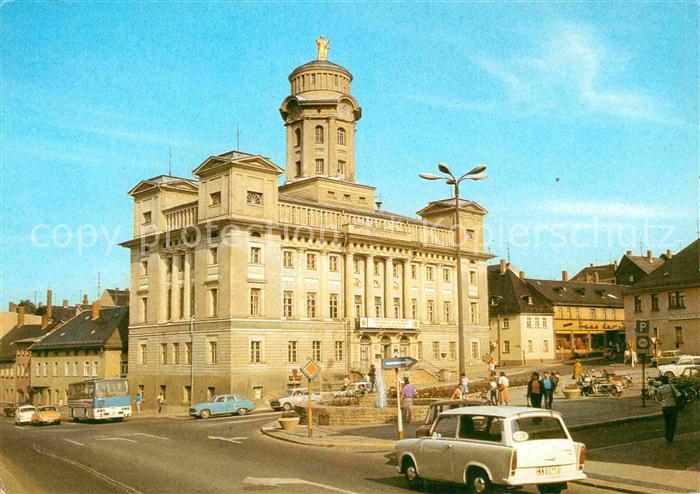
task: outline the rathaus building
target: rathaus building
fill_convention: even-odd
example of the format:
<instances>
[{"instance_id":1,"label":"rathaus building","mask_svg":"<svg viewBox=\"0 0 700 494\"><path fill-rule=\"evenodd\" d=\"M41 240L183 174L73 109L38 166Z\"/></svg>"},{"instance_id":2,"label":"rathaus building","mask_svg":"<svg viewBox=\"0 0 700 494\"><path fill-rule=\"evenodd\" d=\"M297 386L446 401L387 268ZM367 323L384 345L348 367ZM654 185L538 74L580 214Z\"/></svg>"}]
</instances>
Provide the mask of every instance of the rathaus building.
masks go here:
<instances>
[{"instance_id":1,"label":"rathaus building","mask_svg":"<svg viewBox=\"0 0 700 494\"><path fill-rule=\"evenodd\" d=\"M284 169L262 155L233 151L209 157L192 171L195 178L161 176L141 181L129 192L134 201L134 238L121 244L130 249L130 305L128 370L132 393L143 392L145 403L152 405L157 394L164 391L168 405L202 401L215 393L238 392L259 401L277 394L300 379L299 369L309 357L321 364L323 387L349 373L366 372L379 356L412 356L420 362L411 370L417 380L457 380L458 359L455 210L454 199L432 201L411 218L391 213L375 205L374 187L356 182L355 131L363 111L351 92L352 75L347 69L331 62L319 50L319 58L294 69L289 76L290 92L279 109L286 132L286 161ZM486 210L474 202L463 200L460 205L464 316L467 369L475 373L484 371L483 356L489 352L486 260L492 257L483 250L482 226ZM420 186L417 182L401 185L407 188Z\"/></svg>"}]
</instances>

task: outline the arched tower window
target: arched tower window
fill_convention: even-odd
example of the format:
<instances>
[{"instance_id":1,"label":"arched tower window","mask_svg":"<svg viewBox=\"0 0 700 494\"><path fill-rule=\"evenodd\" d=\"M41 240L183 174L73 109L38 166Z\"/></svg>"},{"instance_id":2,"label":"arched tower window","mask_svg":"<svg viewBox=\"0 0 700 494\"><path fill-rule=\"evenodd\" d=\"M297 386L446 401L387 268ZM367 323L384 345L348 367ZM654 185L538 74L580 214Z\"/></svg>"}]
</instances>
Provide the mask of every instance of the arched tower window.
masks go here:
<instances>
[{"instance_id":1,"label":"arched tower window","mask_svg":"<svg viewBox=\"0 0 700 494\"><path fill-rule=\"evenodd\" d=\"M337 144L341 145L345 145L346 139L346 132L344 128L338 128L337 131Z\"/></svg>"},{"instance_id":2,"label":"arched tower window","mask_svg":"<svg viewBox=\"0 0 700 494\"><path fill-rule=\"evenodd\" d=\"M295 146L300 146L301 144L301 131L298 127L295 131Z\"/></svg>"},{"instance_id":3,"label":"arched tower window","mask_svg":"<svg viewBox=\"0 0 700 494\"><path fill-rule=\"evenodd\" d=\"M323 144L324 142L324 131L323 127L319 125L315 127L315 143L318 144Z\"/></svg>"}]
</instances>

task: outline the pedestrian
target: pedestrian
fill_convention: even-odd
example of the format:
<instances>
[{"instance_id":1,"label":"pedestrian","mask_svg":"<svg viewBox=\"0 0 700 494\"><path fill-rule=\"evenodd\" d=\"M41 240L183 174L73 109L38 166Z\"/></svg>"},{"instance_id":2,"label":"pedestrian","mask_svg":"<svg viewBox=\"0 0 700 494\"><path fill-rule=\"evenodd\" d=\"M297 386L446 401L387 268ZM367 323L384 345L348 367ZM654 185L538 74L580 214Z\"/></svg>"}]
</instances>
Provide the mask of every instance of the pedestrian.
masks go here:
<instances>
[{"instance_id":1,"label":"pedestrian","mask_svg":"<svg viewBox=\"0 0 700 494\"><path fill-rule=\"evenodd\" d=\"M457 385L453 392L452 397L451 395L451 400L461 400L462 398L462 394L461 385Z\"/></svg>"},{"instance_id":2,"label":"pedestrian","mask_svg":"<svg viewBox=\"0 0 700 494\"><path fill-rule=\"evenodd\" d=\"M488 365L489 369L489 377L494 377L496 374L495 368L495 364L492 360Z\"/></svg>"},{"instance_id":3,"label":"pedestrian","mask_svg":"<svg viewBox=\"0 0 700 494\"><path fill-rule=\"evenodd\" d=\"M406 424L410 424L412 420L413 399L416 397L417 392L414 386L410 383L409 379L405 379L403 388L401 392L402 396L402 407L404 414Z\"/></svg>"},{"instance_id":4,"label":"pedestrian","mask_svg":"<svg viewBox=\"0 0 700 494\"><path fill-rule=\"evenodd\" d=\"M162 392L160 392L156 399L156 401L158 408L158 413L160 413L162 412L162 408L164 404L165 400Z\"/></svg>"},{"instance_id":5,"label":"pedestrian","mask_svg":"<svg viewBox=\"0 0 700 494\"><path fill-rule=\"evenodd\" d=\"M467 397L466 396L469 391L469 389L468 385L469 381L466 375L465 374L461 374L460 381L460 385L462 392L463 397Z\"/></svg>"},{"instance_id":6,"label":"pedestrian","mask_svg":"<svg viewBox=\"0 0 700 494\"><path fill-rule=\"evenodd\" d=\"M498 391L497 386L496 379L495 375L491 377L489 387L490 385L490 398L491 404L493 404L494 405L498 403Z\"/></svg>"},{"instance_id":7,"label":"pedestrian","mask_svg":"<svg viewBox=\"0 0 700 494\"><path fill-rule=\"evenodd\" d=\"M553 397L554 391L556 386L553 379L550 375L546 370L543 375L542 384L542 395L544 399L544 408L548 409L552 409Z\"/></svg>"},{"instance_id":8,"label":"pedestrian","mask_svg":"<svg viewBox=\"0 0 700 494\"><path fill-rule=\"evenodd\" d=\"M497 382L497 387L499 394L499 404L508 406L510 400L509 387L509 381L504 372L500 372L500 375Z\"/></svg>"},{"instance_id":9,"label":"pedestrian","mask_svg":"<svg viewBox=\"0 0 700 494\"><path fill-rule=\"evenodd\" d=\"M370 364L370 368L368 373L370 385L370 390L374 390L375 389L376 379L376 368L374 364Z\"/></svg>"},{"instance_id":10,"label":"pedestrian","mask_svg":"<svg viewBox=\"0 0 700 494\"><path fill-rule=\"evenodd\" d=\"M635 349L633 347L630 351L630 359L631 367L634 369L637 361L637 354Z\"/></svg>"},{"instance_id":11,"label":"pedestrian","mask_svg":"<svg viewBox=\"0 0 700 494\"><path fill-rule=\"evenodd\" d=\"M670 382L668 377L662 374L659 379L663 382L657 391L661 399L661 403L664 420L665 438L668 444L672 444L674 438L677 421L678 405L678 401L680 394Z\"/></svg>"},{"instance_id":12,"label":"pedestrian","mask_svg":"<svg viewBox=\"0 0 700 494\"><path fill-rule=\"evenodd\" d=\"M136 409L137 413L140 413L142 410L142 396L140 392L138 392L135 401L136 405Z\"/></svg>"},{"instance_id":13,"label":"pedestrian","mask_svg":"<svg viewBox=\"0 0 700 494\"><path fill-rule=\"evenodd\" d=\"M529 381L528 381L526 398L529 405L535 408L541 408L542 400L542 382L540 381L540 377L537 372L533 372Z\"/></svg>"},{"instance_id":14,"label":"pedestrian","mask_svg":"<svg viewBox=\"0 0 700 494\"><path fill-rule=\"evenodd\" d=\"M576 359L576 360L573 367L573 379L577 382L580 380L583 373L582 365L579 359Z\"/></svg>"},{"instance_id":15,"label":"pedestrian","mask_svg":"<svg viewBox=\"0 0 700 494\"><path fill-rule=\"evenodd\" d=\"M342 386L342 390L345 391L350 387L350 381L349 376L346 375L344 379L343 380Z\"/></svg>"},{"instance_id":16,"label":"pedestrian","mask_svg":"<svg viewBox=\"0 0 700 494\"><path fill-rule=\"evenodd\" d=\"M560 379L560 377L557 371L552 371L551 374L551 378L554 386L552 395L554 396L558 391L562 396L563 394L559 385Z\"/></svg>"},{"instance_id":17,"label":"pedestrian","mask_svg":"<svg viewBox=\"0 0 700 494\"><path fill-rule=\"evenodd\" d=\"M628 366L630 363L630 349L628 348L626 348L623 355L624 363L625 366Z\"/></svg>"}]
</instances>

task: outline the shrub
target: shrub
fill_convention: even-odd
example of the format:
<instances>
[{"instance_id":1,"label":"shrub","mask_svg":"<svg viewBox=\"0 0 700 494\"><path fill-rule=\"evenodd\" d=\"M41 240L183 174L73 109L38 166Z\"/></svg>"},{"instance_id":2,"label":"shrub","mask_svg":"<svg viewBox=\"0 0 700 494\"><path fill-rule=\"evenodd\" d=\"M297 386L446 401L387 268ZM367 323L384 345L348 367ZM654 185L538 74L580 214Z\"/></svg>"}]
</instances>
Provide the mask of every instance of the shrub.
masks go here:
<instances>
[{"instance_id":1,"label":"shrub","mask_svg":"<svg viewBox=\"0 0 700 494\"><path fill-rule=\"evenodd\" d=\"M293 411L286 411L281 414L280 418L299 418L300 416L297 412Z\"/></svg>"}]
</instances>

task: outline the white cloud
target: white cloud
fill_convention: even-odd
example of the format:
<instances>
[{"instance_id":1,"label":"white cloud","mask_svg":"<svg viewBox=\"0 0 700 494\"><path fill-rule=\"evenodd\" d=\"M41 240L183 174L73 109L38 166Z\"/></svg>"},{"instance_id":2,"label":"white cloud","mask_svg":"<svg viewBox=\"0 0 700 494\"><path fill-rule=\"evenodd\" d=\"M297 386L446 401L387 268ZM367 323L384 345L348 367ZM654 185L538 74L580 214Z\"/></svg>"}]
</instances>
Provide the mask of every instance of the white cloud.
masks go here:
<instances>
[{"instance_id":1,"label":"white cloud","mask_svg":"<svg viewBox=\"0 0 700 494\"><path fill-rule=\"evenodd\" d=\"M614 201L586 201L564 200L550 200L536 204L533 208L539 210L562 215L571 216L600 217L636 219L667 218L673 215L667 210L643 204L626 203Z\"/></svg>"}]
</instances>

